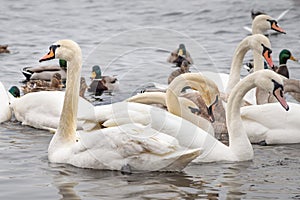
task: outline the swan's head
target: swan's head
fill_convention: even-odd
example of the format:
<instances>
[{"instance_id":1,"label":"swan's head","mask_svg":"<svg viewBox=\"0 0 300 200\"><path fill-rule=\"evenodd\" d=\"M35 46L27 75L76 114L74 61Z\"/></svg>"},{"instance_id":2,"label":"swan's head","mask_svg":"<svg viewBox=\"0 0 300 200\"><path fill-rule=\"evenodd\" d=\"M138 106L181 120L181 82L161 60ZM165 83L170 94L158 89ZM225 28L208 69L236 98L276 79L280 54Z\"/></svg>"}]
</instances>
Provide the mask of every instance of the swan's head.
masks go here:
<instances>
[{"instance_id":1,"label":"swan's head","mask_svg":"<svg viewBox=\"0 0 300 200\"><path fill-rule=\"evenodd\" d=\"M254 31L253 34L257 34L258 33L262 34L266 32L268 30L273 30L280 33L286 33L278 24L276 20L271 17L267 15L262 14L255 17L252 23L252 30Z\"/></svg>"},{"instance_id":2,"label":"swan's head","mask_svg":"<svg viewBox=\"0 0 300 200\"><path fill-rule=\"evenodd\" d=\"M251 36L249 36L250 41L249 46L253 49L254 53L259 53L257 54L262 55L270 67L273 68L274 66L274 65L271 54L272 54L271 45L270 41L269 40L267 37L261 34L255 34Z\"/></svg>"},{"instance_id":3,"label":"swan's head","mask_svg":"<svg viewBox=\"0 0 300 200\"><path fill-rule=\"evenodd\" d=\"M176 78L178 82L179 79L184 86L188 86L195 90L199 91L204 102L207 108L207 111L209 116L209 120L214 123L214 110L218 103L220 94L218 87L215 83L215 82L205 76L202 75L198 73L187 73L183 74ZM173 83L176 84L176 82Z\"/></svg>"},{"instance_id":4,"label":"swan's head","mask_svg":"<svg viewBox=\"0 0 300 200\"><path fill-rule=\"evenodd\" d=\"M49 53L47 54L38 61L40 62L57 58L60 59L66 60L67 61L71 61L74 57L75 56L81 56L81 50L78 44L75 42L71 40L60 40L50 46L49 49Z\"/></svg>"},{"instance_id":5,"label":"swan's head","mask_svg":"<svg viewBox=\"0 0 300 200\"><path fill-rule=\"evenodd\" d=\"M280 75L275 72L271 70L260 70L252 74L253 75L257 77L255 80L255 82L256 86L266 90L271 94L273 94L280 104L287 110L289 110L289 107L286 101L284 96L283 79Z\"/></svg>"}]
</instances>

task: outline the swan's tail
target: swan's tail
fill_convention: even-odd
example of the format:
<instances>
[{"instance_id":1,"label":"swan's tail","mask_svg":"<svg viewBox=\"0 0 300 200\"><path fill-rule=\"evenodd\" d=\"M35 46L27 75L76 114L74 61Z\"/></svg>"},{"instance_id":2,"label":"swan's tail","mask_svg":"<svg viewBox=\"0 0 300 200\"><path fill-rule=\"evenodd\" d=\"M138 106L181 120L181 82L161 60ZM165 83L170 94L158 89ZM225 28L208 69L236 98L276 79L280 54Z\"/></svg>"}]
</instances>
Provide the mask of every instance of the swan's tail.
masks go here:
<instances>
[{"instance_id":1,"label":"swan's tail","mask_svg":"<svg viewBox=\"0 0 300 200\"><path fill-rule=\"evenodd\" d=\"M9 104L10 106L10 100L8 94L8 93L5 88L1 81L0 83L0 123L10 120L12 116L12 114Z\"/></svg>"},{"instance_id":2,"label":"swan's tail","mask_svg":"<svg viewBox=\"0 0 300 200\"><path fill-rule=\"evenodd\" d=\"M201 149L184 149L181 151L177 151L165 157L163 161L160 161L163 166L164 161L166 163L171 163L159 170L160 171L180 171L184 169L191 161L198 157L201 153Z\"/></svg>"}]
</instances>

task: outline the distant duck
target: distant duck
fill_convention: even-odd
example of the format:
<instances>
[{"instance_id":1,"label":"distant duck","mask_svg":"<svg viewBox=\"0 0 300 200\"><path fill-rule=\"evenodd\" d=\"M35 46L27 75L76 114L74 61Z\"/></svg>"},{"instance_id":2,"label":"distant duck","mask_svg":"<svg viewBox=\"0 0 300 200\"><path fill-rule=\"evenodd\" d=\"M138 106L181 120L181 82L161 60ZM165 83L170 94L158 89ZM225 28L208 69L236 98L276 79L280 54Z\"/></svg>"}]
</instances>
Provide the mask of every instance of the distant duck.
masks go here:
<instances>
[{"instance_id":1,"label":"distant duck","mask_svg":"<svg viewBox=\"0 0 300 200\"><path fill-rule=\"evenodd\" d=\"M64 60L60 59L59 62L59 66L49 66L31 67L26 67L22 69L22 72L26 79L25 81L36 80L41 80L50 81L51 79L55 73L59 73L61 76L61 78L64 82L66 78L67 62Z\"/></svg>"},{"instance_id":2,"label":"distant duck","mask_svg":"<svg viewBox=\"0 0 300 200\"><path fill-rule=\"evenodd\" d=\"M8 45L0 45L0 53L9 53L11 52L7 49L8 47Z\"/></svg>"},{"instance_id":3,"label":"distant duck","mask_svg":"<svg viewBox=\"0 0 300 200\"><path fill-rule=\"evenodd\" d=\"M99 66L97 65L96 65L92 67L92 73L91 77L92 81L88 88L88 92L92 92L95 96L101 96L105 90L106 91L111 92L119 89L119 83L117 78L116 77L108 76L102 76L101 70Z\"/></svg>"},{"instance_id":4,"label":"distant duck","mask_svg":"<svg viewBox=\"0 0 300 200\"><path fill-rule=\"evenodd\" d=\"M60 73L54 73L51 79L51 82L50 82L43 80L31 80L27 82L24 86L21 86L21 88L24 94L31 93L31 92L48 91L61 91L63 87L61 75Z\"/></svg>"},{"instance_id":5,"label":"distant duck","mask_svg":"<svg viewBox=\"0 0 300 200\"><path fill-rule=\"evenodd\" d=\"M180 67L183 61L186 60L187 60L189 64L193 64L193 61L190 54L186 49L185 45L180 43L179 48L178 48L172 52L171 51L171 55L170 55L167 60L169 63L173 63L176 64L176 67Z\"/></svg>"},{"instance_id":6,"label":"distant duck","mask_svg":"<svg viewBox=\"0 0 300 200\"><path fill-rule=\"evenodd\" d=\"M170 74L168 78L168 84L169 84L178 76L185 73L189 73L190 72L189 69L190 69L189 62L186 60L184 60L181 65L180 68L181 69L177 69Z\"/></svg>"}]
</instances>

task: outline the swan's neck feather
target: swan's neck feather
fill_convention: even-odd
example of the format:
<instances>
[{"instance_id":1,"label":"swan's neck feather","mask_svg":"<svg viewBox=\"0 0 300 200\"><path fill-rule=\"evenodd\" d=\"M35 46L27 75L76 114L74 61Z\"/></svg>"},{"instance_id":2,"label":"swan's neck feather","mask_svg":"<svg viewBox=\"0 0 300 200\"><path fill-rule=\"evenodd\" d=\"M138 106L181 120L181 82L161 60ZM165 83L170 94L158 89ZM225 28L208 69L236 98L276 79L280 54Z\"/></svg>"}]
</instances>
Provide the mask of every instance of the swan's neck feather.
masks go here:
<instances>
[{"instance_id":1,"label":"swan's neck feather","mask_svg":"<svg viewBox=\"0 0 300 200\"><path fill-rule=\"evenodd\" d=\"M248 37L247 37L239 44L234 53L233 59L231 65L229 77L229 79L226 90L227 93L231 93L230 92L235 85L240 81L240 74L243 61L245 55L250 48L248 44Z\"/></svg>"},{"instance_id":2,"label":"swan's neck feather","mask_svg":"<svg viewBox=\"0 0 300 200\"><path fill-rule=\"evenodd\" d=\"M250 142L248 138L245 130L243 124L240 113L240 108L243 102L243 98L248 91L254 87L255 87L254 80L255 77L251 75L248 75L249 78L241 80L231 92L228 100L226 112L227 125L229 136L229 146L232 151L237 156L239 160L248 160L252 158L253 154L253 150Z\"/></svg>"},{"instance_id":3,"label":"swan's neck feather","mask_svg":"<svg viewBox=\"0 0 300 200\"><path fill-rule=\"evenodd\" d=\"M182 90L185 86L189 86L197 90L200 94L204 101L207 106L215 100L215 91L213 90L217 90L217 89L213 81L197 73L186 73L175 79L172 82L169 86L166 93L167 98L166 99L166 104L168 108L169 112L170 112L178 116L182 116L182 110L185 108L181 108L178 96L180 96L180 94Z\"/></svg>"},{"instance_id":4,"label":"swan's neck feather","mask_svg":"<svg viewBox=\"0 0 300 200\"><path fill-rule=\"evenodd\" d=\"M81 57L81 53L77 53L68 63L67 78L65 94L63 107L58 128L56 133L55 136L60 139L57 141L64 142L74 142L75 140L75 136L77 125L77 115L79 95L80 84L81 62L82 64Z\"/></svg>"}]
</instances>

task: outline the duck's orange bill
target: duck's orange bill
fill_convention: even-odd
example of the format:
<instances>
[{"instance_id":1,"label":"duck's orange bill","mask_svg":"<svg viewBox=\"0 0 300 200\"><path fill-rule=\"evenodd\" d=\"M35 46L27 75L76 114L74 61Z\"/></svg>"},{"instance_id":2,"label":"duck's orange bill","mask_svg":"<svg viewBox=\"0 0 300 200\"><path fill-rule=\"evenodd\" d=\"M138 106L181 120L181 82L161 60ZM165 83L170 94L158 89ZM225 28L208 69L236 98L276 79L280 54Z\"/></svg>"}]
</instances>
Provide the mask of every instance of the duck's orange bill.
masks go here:
<instances>
[{"instance_id":1,"label":"duck's orange bill","mask_svg":"<svg viewBox=\"0 0 300 200\"><path fill-rule=\"evenodd\" d=\"M51 48L48 54L44 55L39 61L40 62L48 60L56 58L55 57L55 55L53 49Z\"/></svg>"},{"instance_id":2,"label":"duck's orange bill","mask_svg":"<svg viewBox=\"0 0 300 200\"><path fill-rule=\"evenodd\" d=\"M294 58L296 57L290 56L290 60L292 60L298 62L298 59Z\"/></svg>"}]
</instances>

